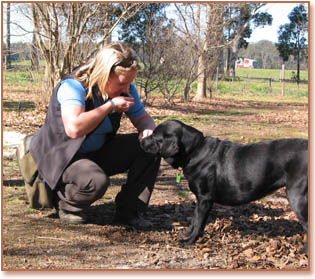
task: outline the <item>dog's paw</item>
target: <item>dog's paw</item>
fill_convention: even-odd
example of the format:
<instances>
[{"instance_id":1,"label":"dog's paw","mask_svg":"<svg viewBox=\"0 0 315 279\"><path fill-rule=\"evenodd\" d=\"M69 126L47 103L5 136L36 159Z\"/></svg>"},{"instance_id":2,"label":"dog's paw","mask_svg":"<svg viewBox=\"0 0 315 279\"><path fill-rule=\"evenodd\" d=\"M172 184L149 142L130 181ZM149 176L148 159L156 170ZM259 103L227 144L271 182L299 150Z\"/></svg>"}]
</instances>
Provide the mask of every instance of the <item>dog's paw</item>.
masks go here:
<instances>
[{"instance_id":1,"label":"dog's paw","mask_svg":"<svg viewBox=\"0 0 315 279\"><path fill-rule=\"evenodd\" d=\"M185 238L186 236L186 238L191 237L191 236L193 232L193 227L189 226L187 229L182 232L179 233L179 235L181 238Z\"/></svg>"},{"instance_id":2,"label":"dog's paw","mask_svg":"<svg viewBox=\"0 0 315 279\"><path fill-rule=\"evenodd\" d=\"M181 247L185 246L192 245L188 243L187 240L188 239L180 239L179 242L180 246L183 246Z\"/></svg>"},{"instance_id":3,"label":"dog's paw","mask_svg":"<svg viewBox=\"0 0 315 279\"><path fill-rule=\"evenodd\" d=\"M197 239L196 237L189 237L191 238L181 239L180 238L179 243L183 246L191 245L195 243Z\"/></svg>"},{"instance_id":4,"label":"dog's paw","mask_svg":"<svg viewBox=\"0 0 315 279\"><path fill-rule=\"evenodd\" d=\"M181 239L183 239L191 236L191 232L190 232L188 230L178 233L178 237Z\"/></svg>"}]
</instances>

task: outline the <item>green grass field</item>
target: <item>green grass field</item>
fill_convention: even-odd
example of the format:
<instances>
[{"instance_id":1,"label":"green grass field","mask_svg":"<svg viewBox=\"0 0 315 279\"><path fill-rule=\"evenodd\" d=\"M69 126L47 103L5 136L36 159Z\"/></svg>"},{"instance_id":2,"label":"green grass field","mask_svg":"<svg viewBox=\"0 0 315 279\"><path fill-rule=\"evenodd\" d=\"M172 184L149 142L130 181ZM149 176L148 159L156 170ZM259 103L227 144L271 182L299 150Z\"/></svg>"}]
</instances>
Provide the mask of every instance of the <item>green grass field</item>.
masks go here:
<instances>
[{"instance_id":1,"label":"green grass field","mask_svg":"<svg viewBox=\"0 0 315 279\"><path fill-rule=\"evenodd\" d=\"M44 64L43 60L40 64L40 69L38 70L32 70L31 67L31 63L28 59L27 61L23 61L15 62L12 63L12 68L8 70L4 70L3 73L3 81L5 85L10 86L20 86L24 87L37 86L37 85L41 87L42 81L43 83L44 69Z\"/></svg>"},{"instance_id":2,"label":"green grass field","mask_svg":"<svg viewBox=\"0 0 315 279\"><path fill-rule=\"evenodd\" d=\"M247 77L256 77L265 78L280 79L280 74L281 70L279 69L236 69L236 76ZM296 70L285 70L285 79L291 79L292 77L292 73L293 71L296 75ZM308 80L308 71L300 71L300 79L303 80Z\"/></svg>"},{"instance_id":3,"label":"green grass field","mask_svg":"<svg viewBox=\"0 0 315 279\"><path fill-rule=\"evenodd\" d=\"M269 82L265 81L253 80L241 80L239 81L223 81L219 82L218 87L216 94L222 96L247 96L247 98L264 101L267 98L273 98L277 96L286 97L294 102L299 101L305 102L308 97L308 84L300 84L299 86L295 83L285 83L284 90L284 94L282 94L282 90L283 86L281 82L272 82L270 88Z\"/></svg>"},{"instance_id":4,"label":"green grass field","mask_svg":"<svg viewBox=\"0 0 315 279\"><path fill-rule=\"evenodd\" d=\"M247 79L241 77L260 78L270 78L275 80L279 80L280 76L280 70L276 69L236 69L236 76L241 78L233 81L219 81L217 92L221 97L229 97L227 96L240 97L246 95L246 98L259 101L265 101L268 99L278 101L278 97L285 97L290 102L306 102L308 97L308 84L298 84L294 82L285 82L284 87L282 83L278 81L271 81L271 85L268 80L261 80ZM291 80L292 75L292 70L285 70L285 79ZM301 80L308 80L308 71L301 71ZM216 87L215 83L212 81L212 88Z\"/></svg>"},{"instance_id":5,"label":"green grass field","mask_svg":"<svg viewBox=\"0 0 315 279\"><path fill-rule=\"evenodd\" d=\"M219 81L217 89L216 86L215 81L209 81L208 87L214 92L215 96L226 97L240 97L245 95L249 98L259 100L276 96L282 96L282 83L276 81L271 83L271 88L268 81L243 79L242 78L231 81ZM4 85L11 86L19 86L29 88L42 88L44 71L44 64L41 60L39 71L31 70L31 65L30 61L21 61L12 63L13 67L12 69L3 71L3 79ZM300 101L304 102L308 97L308 84L300 84L299 86L295 83L287 83L285 85L285 90L284 95L293 101ZM279 79L280 75L280 70L259 69L236 69L236 75L244 77L253 77ZM301 80L308 80L308 71L301 71ZM292 70L287 70L285 73L285 79L291 79L292 74ZM177 97L183 94L183 86L178 89ZM196 93L197 85L196 80L191 87ZM159 94L157 92L149 94Z\"/></svg>"}]
</instances>

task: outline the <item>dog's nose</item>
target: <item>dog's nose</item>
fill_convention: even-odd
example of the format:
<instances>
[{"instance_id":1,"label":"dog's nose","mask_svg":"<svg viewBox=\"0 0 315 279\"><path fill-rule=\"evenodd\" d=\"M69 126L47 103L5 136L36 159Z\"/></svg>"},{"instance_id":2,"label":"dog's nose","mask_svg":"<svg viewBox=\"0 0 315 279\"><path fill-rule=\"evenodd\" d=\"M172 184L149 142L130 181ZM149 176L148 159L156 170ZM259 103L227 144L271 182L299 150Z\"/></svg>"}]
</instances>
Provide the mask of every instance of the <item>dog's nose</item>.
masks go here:
<instances>
[{"instance_id":1,"label":"dog's nose","mask_svg":"<svg viewBox=\"0 0 315 279\"><path fill-rule=\"evenodd\" d=\"M148 137L145 138L141 140L143 141L140 142L140 146L143 150L147 152L150 145L150 140L149 142Z\"/></svg>"},{"instance_id":2,"label":"dog's nose","mask_svg":"<svg viewBox=\"0 0 315 279\"><path fill-rule=\"evenodd\" d=\"M141 147L143 151L148 152L146 153L156 154L158 153L158 149L157 145L154 140L150 139L150 137L147 137L143 139L140 143L140 147Z\"/></svg>"},{"instance_id":3,"label":"dog's nose","mask_svg":"<svg viewBox=\"0 0 315 279\"><path fill-rule=\"evenodd\" d=\"M141 140L140 143L140 147L143 149L145 149L146 145L146 138L145 138Z\"/></svg>"}]
</instances>

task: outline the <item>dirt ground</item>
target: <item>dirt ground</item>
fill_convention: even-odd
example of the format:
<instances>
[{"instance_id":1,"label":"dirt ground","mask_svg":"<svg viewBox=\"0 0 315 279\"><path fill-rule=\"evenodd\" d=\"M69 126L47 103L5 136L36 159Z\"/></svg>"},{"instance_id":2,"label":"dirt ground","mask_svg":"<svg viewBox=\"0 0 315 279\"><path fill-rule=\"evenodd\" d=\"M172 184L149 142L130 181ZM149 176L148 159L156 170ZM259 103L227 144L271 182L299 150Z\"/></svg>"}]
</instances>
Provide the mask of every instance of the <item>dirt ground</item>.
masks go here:
<instances>
[{"instance_id":1,"label":"dirt ground","mask_svg":"<svg viewBox=\"0 0 315 279\"><path fill-rule=\"evenodd\" d=\"M193 213L195 198L190 192L185 177L179 184L175 181L177 170L172 169L166 162L162 161L161 168L146 216L154 225L152 230L142 231L113 224L115 208L114 199L125 179L127 174L118 175L111 178L111 185L103 198L94 203L86 213L88 217L88 224L72 225L63 223L57 218L54 210L35 210L28 208L24 186L14 157L5 157L3 163L4 167L2 197L3 201L2 220L2 270L122 270L128 269L145 270L223 270L274 269L309 270L309 263L307 255L297 253L303 246L305 235L288 203L284 188L263 199L243 206L233 207L215 205L208 219L204 235L196 244L189 246L181 246L178 241L179 235L188 225ZM265 139L294 136L307 138L308 112L307 104L287 103L283 102L267 103L248 101L238 101L217 98L196 104L180 102L175 106L169 105L161 106L159 101L152 102L147 109L158 123L169 117L177 118L200 129L204 134L245 143ZM44 113L27 109L20 111L11 109L4 112L4 129L28 133L36 131L44 119ZM119 132L126 132L132 129L125 119ZM14 105L10 96L5 95L4 103ZM26 101L31 101L28 96L24 96Z\"/></svg>"}]
</instances>

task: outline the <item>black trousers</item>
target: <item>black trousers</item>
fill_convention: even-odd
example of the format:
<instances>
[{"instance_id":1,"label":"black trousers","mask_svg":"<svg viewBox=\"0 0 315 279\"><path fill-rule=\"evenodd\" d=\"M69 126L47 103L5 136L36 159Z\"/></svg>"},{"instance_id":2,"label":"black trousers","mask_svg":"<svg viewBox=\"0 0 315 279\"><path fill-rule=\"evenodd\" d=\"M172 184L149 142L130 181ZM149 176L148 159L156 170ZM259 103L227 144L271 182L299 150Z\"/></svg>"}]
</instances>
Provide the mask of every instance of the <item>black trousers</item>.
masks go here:
<instances>
[{"instance_id":1,"label":"black trousers","mask_svg":"<svg viewBox=\"0 0 315 279\"><path fill-rule=\"evenodd\" d=\"M160 164L161 158L145 153L140 147L138 138L138 134L117 134L111 139L98 151L84 154L78 153L63 173L61 185L56 192L58 197L57 208L73 212L78 212L87 208L94 202L102 197L110 184L110 176L121 173L128 172L127 180L116 197L116 205L130 208L139 211L143 211L147 208L154 186Z\"/></svg>"}]
</instances>

